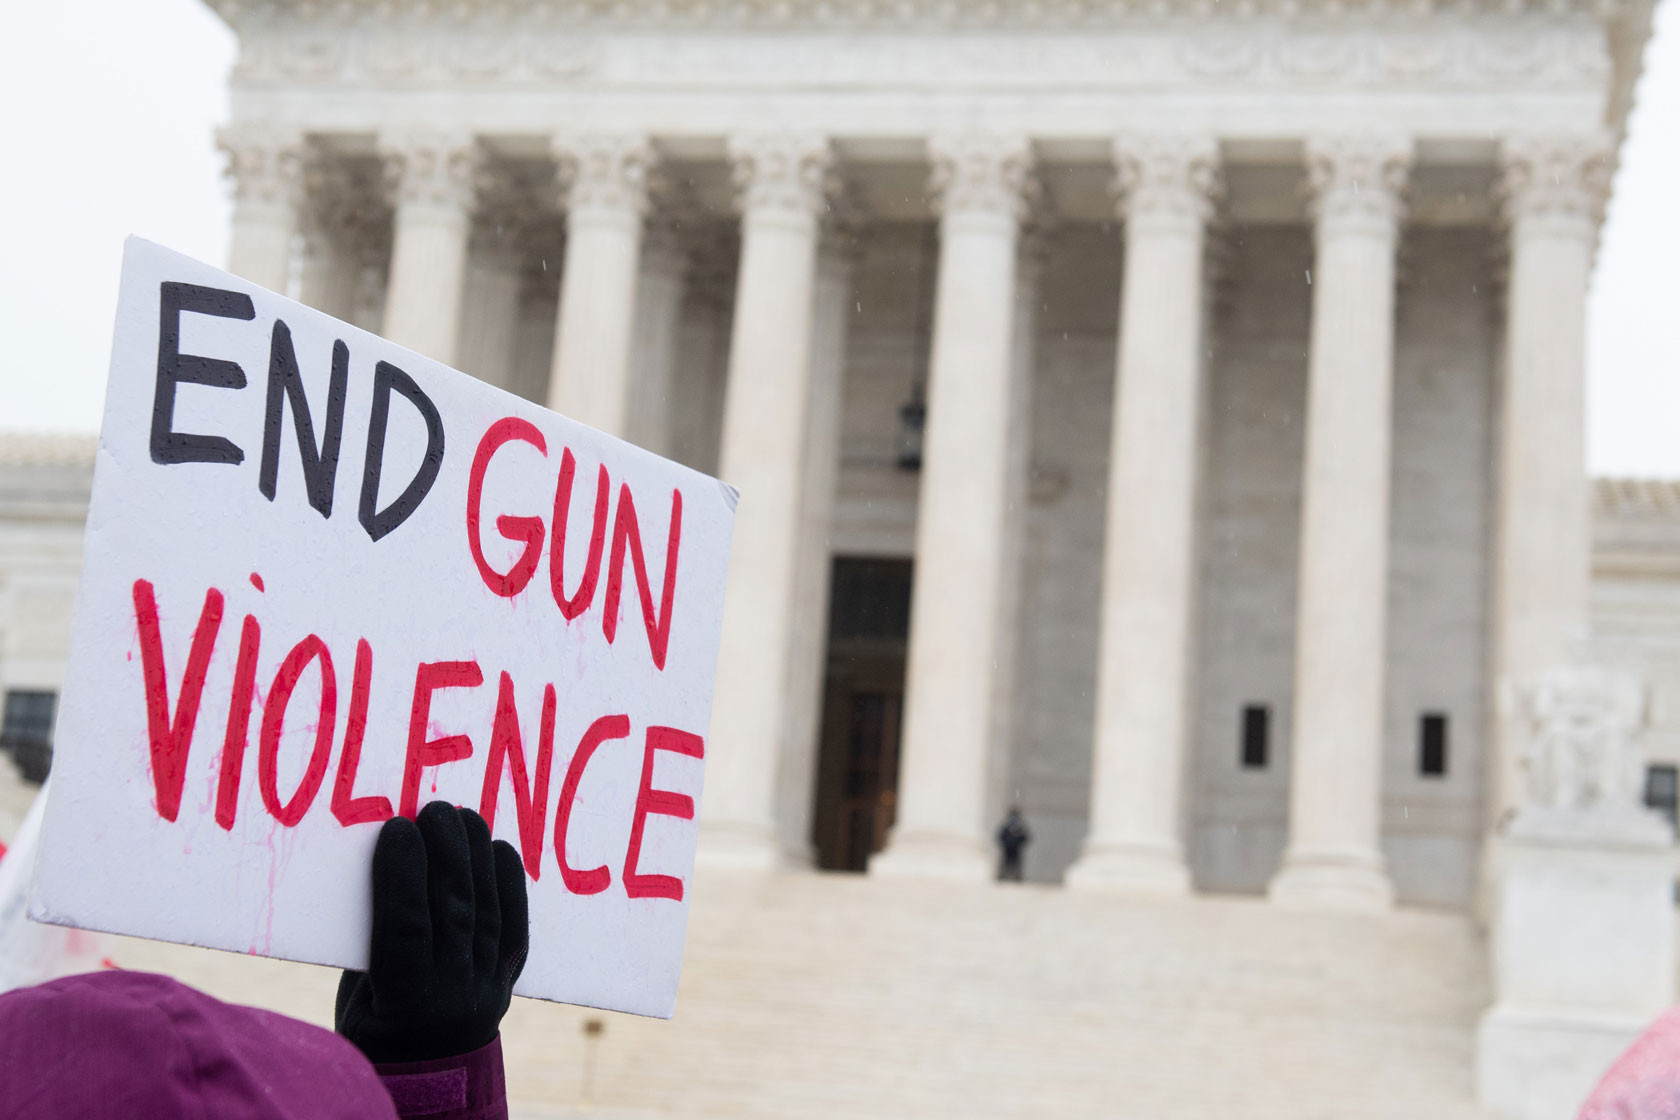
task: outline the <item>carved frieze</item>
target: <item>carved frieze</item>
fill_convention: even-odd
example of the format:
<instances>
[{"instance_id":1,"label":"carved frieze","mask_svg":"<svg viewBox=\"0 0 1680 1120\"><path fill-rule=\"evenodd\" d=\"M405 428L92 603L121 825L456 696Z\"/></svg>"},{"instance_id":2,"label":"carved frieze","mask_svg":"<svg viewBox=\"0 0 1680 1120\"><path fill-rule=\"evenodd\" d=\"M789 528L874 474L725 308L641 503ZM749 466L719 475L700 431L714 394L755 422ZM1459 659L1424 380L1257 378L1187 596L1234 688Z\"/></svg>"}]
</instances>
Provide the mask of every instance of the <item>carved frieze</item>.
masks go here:
<instances>
[{"instance_id":1,"label":"carved frieze","mask_svg":"<svg viewBox=\"0 0 1680 1120\"><path fill-rule=\"evenodd\" d=\"M235 85L507 86L540 87L591 81L625 82L641 88L878 87L906 80L931 86L1017 88L1064 87L1071 82L1094 89L1153 88L1161 83L1240 82L1282 87L1331 82L1364 85L1434 85L1444 80L1496 88L1539 84L1600 88L1612 64L1600 27L1589 22L1392 18L1380 23L1303 19L1257 10L1249 20L1234 14L1246 5L1224 0L1205 19L1187 20L1178 9L1147 18L1067 20L1061 29L1084 28L1087 34L947 37L897 34L890 19L868 25L880 34L867 43L838 41L819 51L790 49L785 41L750 34L755 22L744 18L726 25L742 32L735 40L685 34L681 11L646 26L668 33L616 38L611 13L547 20L516 5L487 12L469 24L454 26L445 20L361 21L299 29L294 18L242 28ZM945 27L963 26L966 3Z\"/></svg>"},{"instance_id":2,"label":"carved frieze","mask_svg":"<svg viewBox=\"0 0 1680 1120\"><path fill-rule=\"evenodd\" d=\"M1251 75L1258 66L1261 56L1261 44L1256 36L1222 33L1184 36L1178 41L1176 55L1189 74L1198 77L1228 79Z\"/></svg>"},{"instance_id":3,"label":"carved frieze","mask_svg":"<svg viewBox=\"0 0 1680 1120\"><path fill-rule=\"evenodd\" d=\"M370 38L364 42L360 55L363 68L375 81L396 83L424 78L430 71L433 54L431 41L413 36L383 35Z\"/></svg>"},{"instance_id":4,"label":"carved frieze","mask_svg":"<svg viewBox=\"0 0 1680 1120\"><path fill-rule=\"evenodd\" d=\"M1345 77L1360 68L1369 55L1369 42L1360 37L1324 32L1298 32L1274 41L1273 48L1278 70L1285 75L1310 81Z\"/></svg>"},{"instance_id":5,"label":"carved frieze","mask_svg":"<svg viewBox=\"0 0 1680 1120\"><path fill-rule=\"evenodd\" d=\"M1454 54L1450 41L1441 35L1422 32L1390 31L1377 42L1377 61L1383 72L1390 78L1403 81L1429 81L1446 72L1452 63Z\"/></svg>"}]
</instances>

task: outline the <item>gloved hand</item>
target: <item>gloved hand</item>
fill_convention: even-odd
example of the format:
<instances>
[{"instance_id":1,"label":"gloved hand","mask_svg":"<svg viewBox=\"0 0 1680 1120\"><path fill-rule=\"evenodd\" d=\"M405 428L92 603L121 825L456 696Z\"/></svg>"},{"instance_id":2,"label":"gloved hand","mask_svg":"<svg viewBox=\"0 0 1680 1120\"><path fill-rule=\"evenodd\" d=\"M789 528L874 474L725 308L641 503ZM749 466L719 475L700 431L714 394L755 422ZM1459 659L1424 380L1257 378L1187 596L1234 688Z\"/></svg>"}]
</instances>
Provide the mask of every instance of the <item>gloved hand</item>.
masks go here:
<instances>
[{"instance_id":1,"label":"gloved hand","mask_svg":"<svg viewBox=\"0 0 1680 1120\"><path fill-rule=\"evenodd\" d=\"M438 801L423 807L416 822L398 816L383 823L373 855L372 932L369 971L343 973L336 998L335 1028L375 1063L422 1061L455 1056L477 1050L494 1040L528 951L528 916L524 869L516 850L505 841L492 841L489 828L477 813Z\"/></svg>"}]
</instances>

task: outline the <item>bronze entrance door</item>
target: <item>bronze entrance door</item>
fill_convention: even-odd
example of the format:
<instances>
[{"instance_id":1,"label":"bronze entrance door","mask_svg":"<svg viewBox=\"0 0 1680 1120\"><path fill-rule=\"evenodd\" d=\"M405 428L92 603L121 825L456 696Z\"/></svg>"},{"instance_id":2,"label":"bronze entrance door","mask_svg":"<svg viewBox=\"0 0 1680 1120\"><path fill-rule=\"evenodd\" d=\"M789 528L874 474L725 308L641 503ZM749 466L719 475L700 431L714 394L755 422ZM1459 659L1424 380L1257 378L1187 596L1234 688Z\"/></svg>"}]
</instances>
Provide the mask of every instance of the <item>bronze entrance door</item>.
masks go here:
<instances>
[{"instance_id":1,"label":"bronze entrance door","mask_svg":"<svg viewBox=\"0 0 1680 1120\"><path fill-rule=\"evenodd\" d=\"M819 867L831 870L864 871L869 857L883 847L895 813L909 608L910 562L903 560L836 558L813 832Z\"/></svg>"}]
</instances>

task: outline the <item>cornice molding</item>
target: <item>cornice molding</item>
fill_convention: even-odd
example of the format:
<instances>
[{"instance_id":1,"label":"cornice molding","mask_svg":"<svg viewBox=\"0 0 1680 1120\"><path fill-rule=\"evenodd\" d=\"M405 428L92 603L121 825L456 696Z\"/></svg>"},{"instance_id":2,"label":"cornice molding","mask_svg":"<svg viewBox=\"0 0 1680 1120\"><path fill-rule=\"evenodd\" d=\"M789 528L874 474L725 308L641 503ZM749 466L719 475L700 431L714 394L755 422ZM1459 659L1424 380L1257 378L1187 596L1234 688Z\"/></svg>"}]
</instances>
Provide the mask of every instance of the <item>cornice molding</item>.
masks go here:
<instances>
[{"instance_id":1,"label":"cornice molding","mask_svg":"<svg viewBox=\"0 0 1680 1120\"><path fill-rule=\"evenodd\" d=\"M86 515L99 436L92 434L70 434L0 431L0 521L62 524L78 533Z\"/></svg>"},{"instance_id":2,"label":"cornice molding","mask_svg":"<svg viewBox=\"0 0 1680 1120\"><path fill-rule=\"evenodd\" d=\"M1554 86L1599 88L1612 83L1615 59L1600 28L1569 17L1521 16L1419 19L1165 18L1102 26L1045 28L1054 34L1027 44L1006 29L952 41L881 25L866 48L787 52L756 50L726 52L709 36L684 35L680 20L658 27L673 34L619 34L611 23L568 25L502 14L456 28L436 20L281 18L240 27L241 49L233 76L234 88L309 87L427 88L442 85L464 89L598 87L709 89L882 87L900 84L913 74L918 86L1020 90L1033 88L1154 89L1164 80L1203 87L1230 84L1294 87L1333 83L1418 88L1467 83L1499 89ZM717 31L766 36L775 33L745 24Z\"/></svg>"},{"instance_id":3,"label":"cornice molding","mask_svg":"<svg viewBox=\"0 0 1680 1120\"><path fill-rule=\"evenodd\" d=\"M1159 88L1161 81L1382 84L1417 89L1443 85L1494 88L1595 86L1608 94L1608 128L1620 134L1633 99L1655 0L205 0L241 37L234 87L365 86L381 89L457 84L498 88L593 83L614 70L610 56L614 35L638 38L638 48L661 39L656 33L833 33L882 35L857 78L865 82L887 82L912 73L937 85L946 75L927 70L887 40L894 34L925 41L931 32L998 32L1025 59L1044 45L1018 43L1017 35L1059 35L1091 56L1075 67L1060 58L1045 77L1097 88ZM697 36L660 44L665 54L650 72L655 80L706 46ZM738 84L796 82L802 75L754 74L751 65L729 68L718 77ZM961 72L976 40L956 44L940 60ZM810 76L830 85L846 76L825 65ZM1117 44L1103 34L1122 31L1150 42Z\"/></svg>"},{"instance_id":4,"label":"cornice molding","mask_svg":"<svg viewBox=\"0 0 1680 1120\"><path fill-rule=\"evenodd\" d=\"M0 431L0 466L65 467L92 469L97 450L99 438L96 433L52 433L21 431Z\"/></svg>"},{"instance_id":5,"label":"cornice molding","mask_svg":"<svg viewBox=\"0 0 1680 1120\"><path fill-rule=\"evenodd\" d=\"M1641 5L1639 0L1235 0L956 0L449 0L207 0L208 5L237 30L265 23L305 20L340 23L378 17L454 27L515 18L567 27L827 29L893 29L930 30L978 28L1072 30L1178 17L1238 21L1269 16L1308 20L1351 20L1374 17L1422 21L1438 14L1539 15L1586 15L1607 21Z\"/></svg>"},{"instance_id":6,"label":"cornice molding","mask_svg":"<svg viewBox=\"0 0 1680 1120\"><path fill-rule=\"evenodd\" d=\"M1657 520L1680 525L1680 480L1648 478L1602 477L1593 480L1593 514L1597 519L1626 519Z\"/></svg>"}]
</instances>

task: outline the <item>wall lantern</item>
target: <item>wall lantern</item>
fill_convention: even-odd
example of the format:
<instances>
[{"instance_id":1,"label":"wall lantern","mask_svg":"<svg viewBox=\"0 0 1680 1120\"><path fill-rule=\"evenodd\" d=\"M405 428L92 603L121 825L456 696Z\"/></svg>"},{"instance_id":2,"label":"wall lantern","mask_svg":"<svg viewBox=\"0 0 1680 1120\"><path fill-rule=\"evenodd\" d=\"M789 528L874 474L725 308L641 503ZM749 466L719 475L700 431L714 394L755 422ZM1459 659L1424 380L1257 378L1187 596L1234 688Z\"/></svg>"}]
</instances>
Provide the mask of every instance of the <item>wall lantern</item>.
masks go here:
<instances>
[{"instance_id":1,"label":"wall lantern","mask_svg":"<svg viewBox=\"0 0 1680 1120\"><path fill-rule=\"evenodd\" d=\"M896 459L898 468L905 471L919 471L922 465L923 443L926 415L926 409L921 382L913 383L910 398L899 408L899 425L896 450Z\"/></svg>"}]
</instances>

